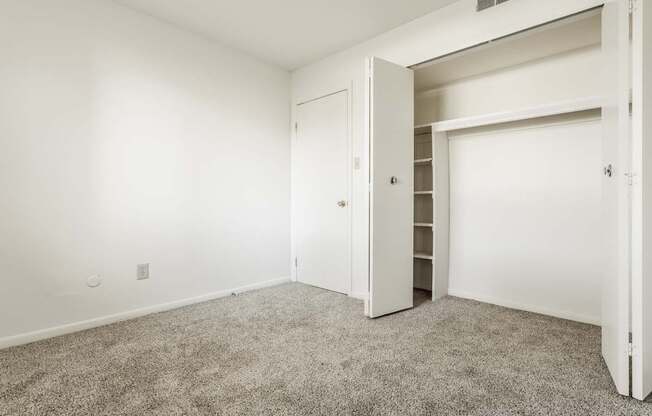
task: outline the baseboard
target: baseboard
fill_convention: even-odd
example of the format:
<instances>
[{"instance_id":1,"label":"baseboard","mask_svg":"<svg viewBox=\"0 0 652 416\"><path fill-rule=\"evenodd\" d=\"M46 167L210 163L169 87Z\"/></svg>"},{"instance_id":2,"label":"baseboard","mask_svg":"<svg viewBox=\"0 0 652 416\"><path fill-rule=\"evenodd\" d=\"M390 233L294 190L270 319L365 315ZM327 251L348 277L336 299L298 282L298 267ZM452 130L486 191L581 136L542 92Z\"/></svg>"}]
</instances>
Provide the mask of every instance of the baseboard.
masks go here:
<instances>
[{"instance_id":1,"label":"baseboard","mask_svg":"<svg viewBox=\"0 0 652 416\"><path fill-rule=\"evenodd\" d=\"M368 294L365 292L351 292L349 295L349 297L364 301L366 301L368 297Z\"/></svg>"},{"instance_id":2,"label":"baseboard","mask_svg":"<svg viewBox=\"0 0 652 416\"><path fill-rule=\"evenodd\" d=\"M140 317L152 314L171 310L195 304L226 297L236 294L278 285L291 282L290 277L282 277L284 278L275 279L231 289L210 293L195 297L123 312L115 314L36 331L3 338L0 338L0 349L8 348L85 330Z\"/></svg>"},{"instance_id":3,"label":"baseboard","mask_svg":"<svg viewBox=\"0 0 652 416\"><path fill-rule=\"evenodd\" d=\"M555 310L506 300L489 296L462 291L451 288L449 288L448 295L460 298L468 299L513 309L521 310L573 321L600 326L601 322L600 318L593 317L574 313L566 311Z\"/></svg>"}]
</instances>

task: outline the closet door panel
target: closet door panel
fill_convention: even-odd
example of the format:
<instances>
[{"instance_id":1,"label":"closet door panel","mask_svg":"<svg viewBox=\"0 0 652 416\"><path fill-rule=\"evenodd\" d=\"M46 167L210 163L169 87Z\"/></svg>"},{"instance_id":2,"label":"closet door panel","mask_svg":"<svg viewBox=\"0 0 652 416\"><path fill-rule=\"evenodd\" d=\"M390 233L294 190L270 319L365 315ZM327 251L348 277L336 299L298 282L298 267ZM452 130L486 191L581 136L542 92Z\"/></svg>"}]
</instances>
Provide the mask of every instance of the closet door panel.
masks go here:
<instances>
[{"instance_id":1,"label":"closet door panel","mask_svg":"<svg viewBox=\"0 0 652 416\"><path fill-rule=\"evenodd\" d=\"M413 167L414 145L414 79L412 71L401 66L372 57L369 62L369 99L367 107L369 126L370 152L370 266L369 299L367 314L373 318L413 307L413 252L414 186Z\"/></svg>"},{"instance_id":2,"label":"closet door panel","mask_svg":"<svg viewBox=\"0 0 652 416\"><path fill-rule=\"evenodd\" d=\"M602 297L602 353L618 392L623 395L629 395L629 358L627 349L629 336L629 229L628 221L629 203L629 191L624 174L629 171L629 87L630 83L629 32L629 13L627 1L619 0L606 3L603 12L603 40L604 101L602 114L603 134L603 189L602 213L604 232L603 240L604 250Z\"/></svg>"}]
</instances>

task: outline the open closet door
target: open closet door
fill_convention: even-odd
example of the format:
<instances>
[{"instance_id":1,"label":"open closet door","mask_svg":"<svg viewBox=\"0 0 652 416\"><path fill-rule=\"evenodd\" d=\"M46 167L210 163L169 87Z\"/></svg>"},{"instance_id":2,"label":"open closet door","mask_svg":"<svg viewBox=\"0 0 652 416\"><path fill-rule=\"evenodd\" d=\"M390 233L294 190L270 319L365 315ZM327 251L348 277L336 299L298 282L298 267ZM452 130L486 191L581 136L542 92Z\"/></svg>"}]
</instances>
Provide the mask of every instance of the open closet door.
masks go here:
<instances>
[{"instance_id":1,"label":"open closet door","mask_svg":"<svg viewBox=\"0 0 652 416\"><path fill-rule=\"evenodd\" d=\"M652 170L650 166L652 159L652 4L647 0L639 0L634 3L633 12L633 30L632 43L633 69L632 156L633 187L632 200L632 342L633 346L632 363L632 393L634 398L644 400L652 391Z\"/></svg>"},{"instance_id":2,"label":"open closet door","mask_svg":"<svg viewBox=\"0 0 652 416\"><path fill-rule=\"evenodd\" d=\"M369 84L367 109L368 113L370 148L370 266L369 299L366 312L369 317L374 318L413 307L413 203L414 81L413 72L407 68L376 58L372 58L368 60Z\"/></svg>"},{"instance_id":3,"label":"open closet door","mask_svg":"<svg viewBox=\"0 0 652 416\"><path fill-rule=\"evenodd\" d=\"M604 79L604 100L602 113L603 135L603 224L605 228L604 243L604 270L602 290L602 353L618 392L623 395L629 395L629 355L628 351L629 335L630 288L629 251L629 213L630 209L629 190L626 174L630 168L630 130L629 107L630 76L629 9L627 0L615 0L605 4L603 11L603 35L602 44Z\"/></svg>"}]
</instances>

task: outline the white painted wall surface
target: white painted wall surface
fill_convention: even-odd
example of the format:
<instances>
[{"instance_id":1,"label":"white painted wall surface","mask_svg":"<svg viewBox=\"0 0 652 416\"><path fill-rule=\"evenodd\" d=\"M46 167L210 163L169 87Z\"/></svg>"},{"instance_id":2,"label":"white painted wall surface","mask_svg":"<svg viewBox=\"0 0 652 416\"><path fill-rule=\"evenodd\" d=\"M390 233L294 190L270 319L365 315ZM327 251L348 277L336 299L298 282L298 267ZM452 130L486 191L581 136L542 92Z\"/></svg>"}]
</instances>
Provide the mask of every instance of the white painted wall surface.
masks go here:
<instances>
[{"instance_id":1,"label":"white painted wall surface","mask_svg":"<svg viewBox=\"0 0 652 416\"><path fill-rule=\"evenodd\" d=\"M290 146L288 73L113 3L95 0L3 0L0 4L0 272L0 338L186 299L221 294L232 288L255 286L289 276ZM151 262L151 280L136 281L136 264ZM86 287L86 277L100 273L105 281L97 290Z\"/></svg>"},{"instance_id":2,"label":"white painted wall surface","mask_svg":"<svg viewBox=\"0 0 652 416\"><path fill-rule=\"evenodd\" d=\"M480 128L450 132L450 201L451 215L450 238L450 294L585 322L599 324L601 311L601 281L603 270L603 233L601 204L602 198L602 150L600 113L572 117L560 117L508 124L490 128Z\"/></svg>"},{"instance_id":3,"label":"white painted wall surface","mask_svg":"<svg viewBox=\"0 0 652 416\"><path fill-rule=\"evenodd\" d=\"M417 95L415 121L417 125L430 123L437 121L536 107L541 105L600 95L601 86L601 72L594 69L600 65L601 55L600 44L556 55L519 65L460 80Z\"/></svg>"},{"instance_id":4,"label":"white painted wall surface","mask_svg":"<svg viewBox=\"0 0 652 416\"><path fill-rule=\"evenodd\" d=\"M368 143L365 134L364 114L365 78L364 57L375 56L404 65L409 66L492 39L507 35L546 22L600 5L601 0L521 0L508 2L480 13L475 12L476 0L461 0L456 3L432 13L371 40L293 72L292 77L292 100L294 104L347 88L351 89L352 101L353 156L361 159L360 169L353 172L353 274L352 291L354 296L363 297L368 291Z\"/></svg>"}]
</instances>

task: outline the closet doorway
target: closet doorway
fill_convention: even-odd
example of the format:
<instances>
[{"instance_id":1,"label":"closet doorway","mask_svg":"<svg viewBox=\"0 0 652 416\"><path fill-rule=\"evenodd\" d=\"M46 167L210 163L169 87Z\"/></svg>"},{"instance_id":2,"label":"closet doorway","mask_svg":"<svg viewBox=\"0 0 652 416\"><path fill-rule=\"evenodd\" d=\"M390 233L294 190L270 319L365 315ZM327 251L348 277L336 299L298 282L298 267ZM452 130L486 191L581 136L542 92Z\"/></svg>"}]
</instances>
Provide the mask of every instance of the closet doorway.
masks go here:
<instances>
[{"instance_id":1,"label":"closet doorway","mask_svg":"<svg viewBox=\"0 0 652 416\"><path fill-rule=\"evenodd\" d=\"M303 103L298 105L293 148L292 172L293 202L293 231L294 265L297 281L347 295L350 290L350 240L350 224L349 133L349 92L345 90Z\"/></svg>"}]
</instances>

